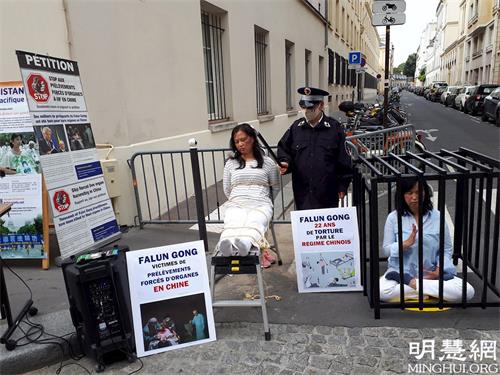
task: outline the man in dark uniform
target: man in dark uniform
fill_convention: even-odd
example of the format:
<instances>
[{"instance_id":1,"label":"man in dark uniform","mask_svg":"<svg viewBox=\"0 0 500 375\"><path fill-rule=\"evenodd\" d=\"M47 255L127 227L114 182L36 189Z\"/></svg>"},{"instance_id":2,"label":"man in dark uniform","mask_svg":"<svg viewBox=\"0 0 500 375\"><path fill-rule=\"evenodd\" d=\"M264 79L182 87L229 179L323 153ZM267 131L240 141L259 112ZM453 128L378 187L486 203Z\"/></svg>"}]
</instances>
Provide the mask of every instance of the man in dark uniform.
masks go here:
<instances>
[{"instance_id":1,"label":"man in dark uniform","mask_svg":"<svg viewBox=\"0 0 500 375\"><path fill-rule=\"evenodd\" d=\"M292 173L292 183L296 208L300 210L337 207L339 199L343 199L351 179L352 167L350 156L346 152L344 132L339 122L332 118L326 116L323 112L324 105L323 98L330 93L317 88L303 87L298 89L298 93L302 95L299 104L304 113L304 117L295 121L286 132L278 143L278 156L281 174Z\"/></svg>"}]
</instances>

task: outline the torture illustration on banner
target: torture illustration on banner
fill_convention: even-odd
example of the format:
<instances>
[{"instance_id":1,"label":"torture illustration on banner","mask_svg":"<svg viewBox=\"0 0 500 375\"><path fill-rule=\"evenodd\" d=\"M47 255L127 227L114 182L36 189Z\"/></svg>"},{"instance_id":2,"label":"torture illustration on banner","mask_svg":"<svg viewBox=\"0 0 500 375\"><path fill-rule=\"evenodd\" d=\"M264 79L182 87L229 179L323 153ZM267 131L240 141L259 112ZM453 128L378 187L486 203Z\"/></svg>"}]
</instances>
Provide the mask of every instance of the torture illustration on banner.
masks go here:
<instances>
[{"instance_id":1,"label":"torture illustration on banner","mask_svg":"<svg viewBox=\"0 0 500 375\"><path fill-rule=\"evenodd\" d=\"M298 287L299 292L357 291L362 290L360 279L360 260L358 226L356 210L352 207L336 208L298 211L292 211L291 216Z\"/></svg>"},{"instance_id":2,"label":"torture illustration on banner","mask_svg":"<svg viewBox=\"0 0 500 375\"><path fill-rule=\"evenodd\" d=\"M0 219L0 254L2 258L33 259L41 259L46 258L43 242L42 205L42 185L39 154L26 100L22 82L2 82L0 86L0 175L5 177L0 178L0 204L12 204L11 211Z\"/></svg>"},{"instance_id":3,"label":"torture illustration on banner","mask_svg":"<svg viewBox=\"0 0 500 375\"><path fill-rule=\"evenodd\" d=\"M215 329L205 253L203 240L135 251L126 253L133 321L137 355L140 357L212 341L216 339Z\"/></svg>"},{"instance_id":4,"label":"torture illustration on banner","mask_svg":"<svg viewBox=\"0 0 500 375\"><path fill-rule=\"evenodd\" d=\"M95 141L87 110L77 62L28 52L16 51L26 92L26 96L40 157L40 161L49 195L61 256L66 257L101 246L120 237L120 232L106 187L101 166L95 147Z\"/></svg>"}]
</instances>

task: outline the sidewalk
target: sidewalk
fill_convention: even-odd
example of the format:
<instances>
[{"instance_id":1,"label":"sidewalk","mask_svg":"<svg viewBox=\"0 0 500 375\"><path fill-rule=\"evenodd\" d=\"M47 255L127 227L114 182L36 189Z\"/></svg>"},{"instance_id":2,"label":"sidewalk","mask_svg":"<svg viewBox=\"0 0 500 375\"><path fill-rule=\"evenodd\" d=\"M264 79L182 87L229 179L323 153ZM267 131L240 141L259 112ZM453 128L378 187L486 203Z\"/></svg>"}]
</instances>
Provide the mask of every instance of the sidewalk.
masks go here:
<instances>
[{"instance_id":1,"label":"sidewalk","mask_svg":"<svg viewBox=\"0 0 500 375\"><path fill-rule=\"evenodd\" d=\"M218 342L190 349L185 349L146 358L144 374L154 373L181 372L185 374L208 373L242 374L246 373L267 374L336 373L351 374L406 373L409 360L408 342L428 338L473 340L500 339L499 322L499 310L495 308L452 309L444 312L428 313L396 310L382 310L382 319L376 321L366 298L359 292L297 294L291 230L290 225L275 225L283 261L282 267L275 265L264 272L267 296L278 295L283 300L268 299L268 311L272 337L270 342L264 341L260 309L238 308L215 309ZM15 270L25 279L33 290L33 298L40 314L33 319L43 321L47 332L61 335L74 331L67 308L68 304L61 270L54 266L46 272L38 267L14 266ZM61 361L60 349L54 346L31 344L9 352L0 346L0 373L21 373ZM119 242L130 246L131 250L189 241L198 240L198 232L182 225L148 225L142 230L133 227ZM234 276L221 279L215 291L229 298L243 298L246 293L257 294L257 286L250 276ZM27 299L25 289L6 269L6 276L12 304L19 306ZM122 361L111 366L109 373L123 373L135 370L139 366ZM54 373L58 366L54 366L34 372L38 374ZM217 234L209 233L209 245L212 249L218 239ZM73 366L62 371L85 374L83 369ZM81 360L85 367L93 369L92 361ZM4 331L6 325L3 320L0 330Z\"/></svg>"},{"instance_id":2,"label":"sidewalk","mask_svg":"<svg viewBox=\"0 0 500 375\"><path fill-rule=\"evenodd\" d=\"M500 332L489 332L473 330L439 329L356 328L301 325L291 325L271 324L273 335L272 341L267 342L263 340L261 323L217 323L217 342L142 358L144 365L141 374L198 374L202 375L239 374L291 375L298 374L349 374L356 375L408 373L408 364L432 363L423 359L419 361L409 354L409 342L420 342L424 339L434 339L438 343L445 339L463 339L465 345L470 345L473 340L499 340ZM106 374L126 374L138 369L140 365L139 360L131 364L125 361L113 364L106 368ZM75 375L87 373L81 368L74 365L63 369L62 374L69 373ZM29 374L54 374L59 365L54 365ZM79 362L93 373L94 363L86 358ZM437 357L434 363L441 365L445 363L452 364L458 362L449 360L441 362ZM467 367L475 362L469 359L463 365ZM494 364L493 360L484 360L481 364Z\"/></svg>"}]
</instances>

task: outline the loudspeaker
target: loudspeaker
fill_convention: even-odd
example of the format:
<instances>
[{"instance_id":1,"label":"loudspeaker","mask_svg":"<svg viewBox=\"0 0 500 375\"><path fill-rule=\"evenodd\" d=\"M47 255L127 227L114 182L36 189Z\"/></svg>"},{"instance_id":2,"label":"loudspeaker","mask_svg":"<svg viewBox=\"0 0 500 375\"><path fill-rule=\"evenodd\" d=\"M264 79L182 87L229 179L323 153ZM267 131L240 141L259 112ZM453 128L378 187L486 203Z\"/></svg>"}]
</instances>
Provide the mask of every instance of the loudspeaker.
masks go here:
<instances>
[{"instance_id":1,"label":"loudspeaker","mask_svg":"<svg viewBox=\"0 0 500 375\"><path fill-rule=\"evenodd\" d=\"M106 251L106 249L63 261L62 268L69 301L71 318L76 330L78 340L85 354L97 361L97 371L104 371L104 354L114 351L120 351L126 354L129 360L135 359L133 352L135 348L126 262L126 252L129 247L115 247Z\"/></svg>"}]
</instances>

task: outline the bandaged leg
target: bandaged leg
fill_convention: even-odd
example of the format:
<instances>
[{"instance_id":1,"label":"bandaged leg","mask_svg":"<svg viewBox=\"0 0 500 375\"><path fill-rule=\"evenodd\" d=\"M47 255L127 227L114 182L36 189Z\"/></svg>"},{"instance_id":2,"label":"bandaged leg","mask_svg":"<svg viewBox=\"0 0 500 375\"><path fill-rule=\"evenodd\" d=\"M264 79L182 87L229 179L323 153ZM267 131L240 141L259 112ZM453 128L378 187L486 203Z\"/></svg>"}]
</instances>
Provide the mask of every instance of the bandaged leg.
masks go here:
<instances>
[{"instance_id":1,"label":"bandaged leg","mask_svg":"<svg viewBox=\"0 0 500 375\"><path fill-rule=\"evenodd\" d=\"M229 256L233 255L234 251L233 243L232 243L231 239L227 238L222 240L221 240L219 244L219 250L222 254L224 256Z\"/></svg>"},{"instance_id":2,"label":"bandaged leg","mask_svg":"<svg viewBox=\"0 0 500 375\"><path fill-rule=\"evenodd\" d=\"M235 246L238 252L239 257L240 256L247 256L252 246L252 241L248 238L236 238L234 241Z\"/></svg>"},{"instance_id":3,"label":"bandaged leg","mask_svg":"<svg viewBox=\"0 0 500 375\"><path fill-rule=\"evenodd\" d=\"M225 212L224 223L224 229L221 235L220 241L218 245L219 250L223 255L228 256L232 255L247 256L252 249L259 249L259 244L264 238L264 234L267 230L269 225L269 221L272 214L272 207L268 207L248 208L234 205L227 208Z\"/></svg>"}]
</instances>

